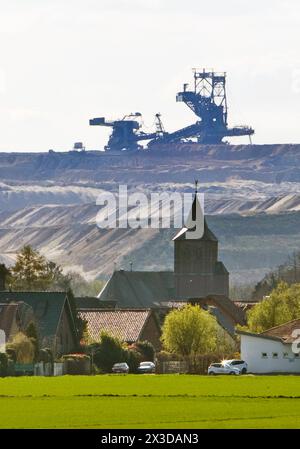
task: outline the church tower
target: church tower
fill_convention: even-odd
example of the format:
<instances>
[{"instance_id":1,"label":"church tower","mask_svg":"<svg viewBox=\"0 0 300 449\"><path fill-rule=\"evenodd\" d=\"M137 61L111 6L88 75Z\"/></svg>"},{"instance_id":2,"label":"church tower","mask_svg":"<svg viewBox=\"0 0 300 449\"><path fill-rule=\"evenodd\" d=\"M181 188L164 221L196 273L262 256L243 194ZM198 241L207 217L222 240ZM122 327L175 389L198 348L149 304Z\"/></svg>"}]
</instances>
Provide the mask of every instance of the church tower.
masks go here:
<instances>
[{"instance_id":1,"label":"church tower","mask_svg":"<svg viewBox=\"0 0 300 449\"><path fill-rule=\"evenodd\" d=\"M181 229L173 239L174 243L174 263L175 285L176 296L178 299L197 298L202 298L211 295L220 295L229 296L229 274L223 263L218 260L218 242L217 238L209 228L203 215L197 193L197 185L191 213L193 220L193 227L185 227ZM191 233L200 228L202 223L202 230L204 221L204 229L201 238L190 238Z\"/></svg>"}]
</instances>

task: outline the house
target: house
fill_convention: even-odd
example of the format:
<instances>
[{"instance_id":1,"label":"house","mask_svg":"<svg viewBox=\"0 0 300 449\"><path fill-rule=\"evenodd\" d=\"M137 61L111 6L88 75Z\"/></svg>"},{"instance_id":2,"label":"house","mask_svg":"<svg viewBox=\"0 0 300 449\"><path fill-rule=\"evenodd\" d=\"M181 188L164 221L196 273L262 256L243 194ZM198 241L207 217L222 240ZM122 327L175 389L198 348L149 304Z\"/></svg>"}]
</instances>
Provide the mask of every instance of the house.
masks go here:
<instances>
[{"instance_id":1,"label":"house","mask_svg":"<svg viewBox=\"0 0 300 449\"><path fill-rule=\"evenodd\" d=\"M153 310L149 309L93 309L79 312L79 317L86 322L89 336L93 341L99 341L101 332L106 332L124 342L132 344L138 341L142 341L146 340L150 342L156 350L159 350L161 345L160 340L161 332L159 323Z\"/></svg>"},{"instance_id":2,"label":"house","mask_svg":"<svg viewBox=\"0 0 300 449\"><path fill-rule=\"evenodd\" d=\"M78 337L76 323L74 314L70 305L69 298L65 292L24 292L0 291L0 303L5 305L5 307L13 306L17 303L24 303L32 309L36 324L39 337L39 343L41 348L50 348L55 356L59 356L63 354L69 353L77 350L78 346ZM8 327L9 325L7 319L3 319Z\"/></svg>"},{"instance_id":3,"label":"house","mask_svg":"<svg viewBox=\"0 0 300 449\"><path fill-rule=\"evenodd\" d=\"M19 332L25 332L28 326L31 322L35 323L35 318L33 310L31 306L24 302L0 302L0 330L4 331L5 335L5 341L8 342L12 340L15 335Z\"/></svg>"},{"instance_id":4,"label":"house","mask_svg":"<svg viewBox=\"0 0 300 449\"><path fill-rule=\"evenodd\" d=\"M260 333L253 333L242 331L237 331L241 339L241 358L248 363L248 371L255 373L300 373L300 356L297 350L297 344L300 334L300 318L278 326L277 326Z\"/></svg>"}]
</instances>

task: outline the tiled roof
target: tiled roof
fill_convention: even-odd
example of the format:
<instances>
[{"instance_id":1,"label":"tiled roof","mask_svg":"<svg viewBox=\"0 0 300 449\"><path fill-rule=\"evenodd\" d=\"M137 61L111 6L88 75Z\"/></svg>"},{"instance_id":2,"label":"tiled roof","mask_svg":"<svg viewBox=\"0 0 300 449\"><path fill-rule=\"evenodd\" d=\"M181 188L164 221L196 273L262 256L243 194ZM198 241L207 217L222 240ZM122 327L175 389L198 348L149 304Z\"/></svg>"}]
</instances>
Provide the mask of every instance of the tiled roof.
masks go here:
<instances>
[{"instance_id":1,"label":"tiled roof","mask_svg":"<svg viewBox=\"0 0 300 449\"><path fill-rule=\"evenodd\" d=\"M296 319L278 326L274 327L263 332L259 335L265 336L276 337L281 339L283 343L292 343L295 339L299 337L299 334L298 334L294 336L292 335L294 330L300 330L300 319Z\"/></svg>"},{"instance_id":2,"label":"tiled roof","mask_svg":"<svg viewBox=\"0 0 300 449\"><path fill-rule=\"evenodd\" d=\"M79 312L80 317L87 322L87 328L89 336L95 341L99 341L101 332L104 331L125 342L134 342L138 340L145 325L151 314L151 309L131 309L113 310L109 309L105 310L94 309L96 310L83 311Z\"/></svg>"}]
</instances>

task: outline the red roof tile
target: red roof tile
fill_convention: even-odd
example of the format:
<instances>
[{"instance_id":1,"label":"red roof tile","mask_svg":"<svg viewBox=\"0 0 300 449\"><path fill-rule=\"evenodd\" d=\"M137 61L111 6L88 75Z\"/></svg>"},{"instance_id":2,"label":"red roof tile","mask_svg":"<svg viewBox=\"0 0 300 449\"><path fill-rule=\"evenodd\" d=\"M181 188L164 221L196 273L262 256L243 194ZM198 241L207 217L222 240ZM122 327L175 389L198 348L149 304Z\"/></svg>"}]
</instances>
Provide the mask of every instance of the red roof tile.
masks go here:
<instances>
[{"instance_id":1,"label":"red roof tile","mask_svg":"<svg viewBox=\"0 0 300 449\"><path fill-rule=\"evenodd\" d=\"M95 341L99 341L101 332L104 331L125 342L134 342L138 340L143 329L147 321L151 314L151 309L130 309L115 310L109 309L105 310L101 309L94 309L96 310L83 311L79 312L80 317L87 322L87 328L89 336Z\"/></svg>"},{"instance_id":2,"label":"red roof tile","mask_svg":"<svg viewBox=\"0 0 300 449\"><path fill-rule=\"evenodd\" d=\"M300 319L296 319L278 326L274 327L263 332L259 335L263 335L280 338L284 343L292 343L297 337L298 339L299 334L298 334L294 336L292 335L294 330L300 330Z\"/></svg>"}]
</instances>

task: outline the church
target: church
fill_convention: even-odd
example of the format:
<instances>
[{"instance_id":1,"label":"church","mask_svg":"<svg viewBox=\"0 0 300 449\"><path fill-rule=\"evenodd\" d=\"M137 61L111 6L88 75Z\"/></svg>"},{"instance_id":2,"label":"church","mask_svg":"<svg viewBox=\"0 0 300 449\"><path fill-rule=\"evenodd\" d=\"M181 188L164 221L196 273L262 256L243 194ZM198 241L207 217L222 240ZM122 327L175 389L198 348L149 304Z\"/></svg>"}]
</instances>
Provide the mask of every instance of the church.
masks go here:
<instances>
[{"instance_id":1,"label":"church","mask_svg":"<svg viewBox=\"0 0 300 449\"><path fill-rule=\"evenodd\" d=\"M197 304L214 315L221 326L233 337L236 324L245 325L245 312L229 299L229 274L225 266L218 258L218 240L209 227L203 214L197 194L197 187L187 223L173 238L174 246L174 271L136 271L116 270L98 295L98 304L96 308L105 308L108 304L115 309L155 309L162 318L170 309L183 307L186 303ZM88 307L88 303L80 305L83 311ZM202 232L191 235L200 228Z\"/></svg>"},{"instance_id":2,"label":"church","mask_svg":"<svg viewBox=\"0 0 300 449\"><path fill-rule=\"evenodd\" d=\"M152 307L166 301L187 301L192 298L204 298L210 296L229 297L229 274L223 263L218 260L218 239L208 227L205 217L197 212L200 206L197 194L195 194L192 207L193 222L193 228L184 227L173 237L174 247L174 271L134 271L116 270L98 296L101 301L115 301L119 307ZM200 220L204 220L204 229L201 238L188 238L188 231L192 232Z\"/></svg>"}]
</instances>

